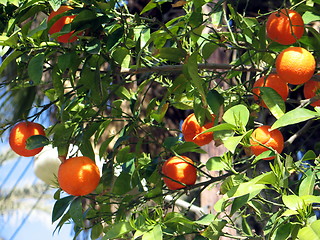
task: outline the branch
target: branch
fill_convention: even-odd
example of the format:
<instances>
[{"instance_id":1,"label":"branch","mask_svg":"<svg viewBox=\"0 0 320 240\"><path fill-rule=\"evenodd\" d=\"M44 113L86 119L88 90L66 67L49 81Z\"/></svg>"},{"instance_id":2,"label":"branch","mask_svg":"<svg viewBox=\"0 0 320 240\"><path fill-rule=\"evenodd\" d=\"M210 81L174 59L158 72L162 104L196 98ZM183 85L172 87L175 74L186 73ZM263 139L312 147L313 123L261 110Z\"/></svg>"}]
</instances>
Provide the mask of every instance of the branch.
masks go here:
<instances>
[{"instance_id":1,"label":"branch","mask_svg":"<svg viewBox=\"0 0 320 240\"><path fill-rule=\"evenodd\" d=\"M184 66L184 65L180 64L178 65L167 65L150 67L132 68L121 68L119 72L119 74L135 74L152 72L154 73L165 72L169 72L182 71ZM238 71L245 72L249 72L254 71L261 72L265 70L261 68L256 68L252 66L237 66L226 64L210 63L206 64L198 64L198 68L202 70L216 70L220 69Z\"/></svg>"}]
</instances>

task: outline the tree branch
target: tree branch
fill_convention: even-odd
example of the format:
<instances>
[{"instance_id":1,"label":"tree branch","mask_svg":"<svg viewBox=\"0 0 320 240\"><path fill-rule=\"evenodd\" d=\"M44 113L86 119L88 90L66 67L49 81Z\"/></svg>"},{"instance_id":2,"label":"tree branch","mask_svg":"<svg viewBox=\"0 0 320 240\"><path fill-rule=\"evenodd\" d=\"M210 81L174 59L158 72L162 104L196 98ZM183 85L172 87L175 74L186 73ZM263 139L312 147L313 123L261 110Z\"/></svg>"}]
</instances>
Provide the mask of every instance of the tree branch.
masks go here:
<instances>
[{"instance_id":1,"label":"tree branch","mask_svg":"<svg viewBox=\"0 0 320 240\"><path fill-rule=\"evenodd\" d=\"M121 68L119 72L119 74L136 74L152 72L154 73L165 72L171 72L182 71L184 66L184 65L180 64L178 65L167 65L150 67L132 68ZM198 68L201 70L219 70L217 69L229 70L247 72L255 71L260 72L264 71L264 69L260 68L256 68L252 66L235 66L227 64L209 63L205 64L198 64Z\"/></svg>"}]
</instances>

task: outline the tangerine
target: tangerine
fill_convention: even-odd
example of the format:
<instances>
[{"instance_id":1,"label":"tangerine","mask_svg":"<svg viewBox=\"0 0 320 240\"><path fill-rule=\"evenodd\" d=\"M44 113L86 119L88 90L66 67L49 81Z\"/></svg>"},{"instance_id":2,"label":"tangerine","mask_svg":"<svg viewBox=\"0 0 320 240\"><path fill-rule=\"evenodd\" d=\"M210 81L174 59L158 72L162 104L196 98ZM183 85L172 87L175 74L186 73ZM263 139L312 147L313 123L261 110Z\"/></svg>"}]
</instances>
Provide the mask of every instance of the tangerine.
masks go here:
<instances>
[{"instance_id":1,"label":"tangerine","mask_svg":"<svg viewBox=\"0 0 320 240\"><path fill-rule=\"evenodd\" d=\"M304 85L303 94L304 92L304 97L308 99L308 98L312 98L316 96L319 96L320 92L320 82L315 80L310 79L310 80L305 83ZM318 101L312 102L309 104L314 107L319 106L320 106L320 100L316 100Z\"/></svg>"},{"instance_id":2,"label":"tangerine","mask_svg":"<svg viewBox=\"0 0 320 240\"><path fill-rule=\"evenodd\" d=\"M212 119L211 118L211 122L204 124L204 126L200 126L198 122L194 113L191 114L187 116L187 117L182 124L182 133L184 136L185 141L189 142L193 142L200 146L206 145L207 144L213 140L213 132L209 132L201 134L199 134L214 126L215 117L214 114L211 115Z\"/></svg>"},{"instance_id":3,"label":"tangerine","mask_svg":"<svg viewBox=\"0 0 320 240\"><path fill-rule=\"evenodd\" d=\"M44 129L44 128L41 124L25 121L27 122L22 122L18 123L14 126L10 132L9 139L9 144L12 150L20 156L29 157L33 156L39 153L43 148L43 147L32 149L30 149L30 150L26 148L27 139L32 136L37 135L41 135L45 136L46 135Z\"/></svg>"},{"instance_id":4,"label":"tangerine","mask_svg":"<svg viewBox=\"0 0 320 240\"><path fill-rule=\"evenodd\" d=\"M252 152L255 156L257 156L266 151L271 150L268 148L271 148L280 154L283 150L284 146L284 139L282 134L278 129L274 129L272 130L270 126L266 125L264 125L257 128L252 132L250 140L250 144L251 144L250 148ZM264 160L270 160L275 158L273 155L272 157L264 158Z\"/></svg>"},{"instance_id":5,"label":"tangerine","mask_svg":"<svg viewBox=\"0 0 320 240\"><path fill-rule=\"evenodd\" d=\"M52 34L60 32L62 29L66 24L69 24L73 21L76 16L77 15L73 15L69 16L63 16L60 18L54 23L52 25L49 30L49 34L52 35ZM75 41L79 38L76 36L72 36L74 33L74 31L71 31L71 32L61 35L57 37L57 41L63 43L70 43ZM49 16L47 21L50 22L51 19L58 15L73 9L71 6L62 5L57 11L55 11L51 12Z\"/></svg>"},{"instance_id":6,"label":"tangerine","mask_svg":"<svg viewBox=\"0 0 320 240\"><path fill-rule=\"evenodd\" d=\"M302 84L308 81L313 75L315 70L316 64L314 56L307 50L301 47L289 47L284 50L277 56L276 61L276 70L279 76L285 81L290 84L297 85Z\"/></svg>"},{"instance_id":7,"label":"tangerine","mask_svg":"<svg viewBox=\"0 0 320 240\"><path fill-rule=\"evenodd\" d=\"M269 87L273 89L281 96L284 101L287 99L289 92L289 88L287 83L280 78L278 74L271 74L266 77L264 76L260 78L254 83L252 91L254 94L253 96L255 101L259 100L261 94L260 87ZM268 108L267 107L263 100L258 104L263 107Z\"/></svg>"},{"instance_id":8,"label":"tangerine","mask_svg":"<svg viewBox=\"0 0 320 240\"><path fill-rule=\"evenodd\" d=\"M294 43L303 36L304 32L304 22L301 15L297 12L293 10L286 9L282 9L269 15L266 25L266 31L267 35L270 39L283 45L289 45Z\"/></svg>"},{"instance_id":9,"label":"tangerine","mask_svg":"<svg viewBox=\"0 0 320 240\"><path fill-rule=\"evenodd\" d=\"M67 193L74 196L83 196L89 194L95 190L98 185L100 181L100 172L97 166L94 161L87 157L83 156L73 157L68 159L61 163L58 170L58 182L61 189Z\"/></svg>"},{"instance_id":10,"label":"tangerine","mask_svg":"<svg viewBox=\"0 0 320 240\"><path fill-rule=\"evenodd\" d=\"M194 162L189 158L185 156L174 156L165 161L165 162L162 167L162 174L164 175L163 180L167 187L171 190L175 190L179 189L184 188L188 185L192 185L196 182L197 174L197 170L195 166L194 167Z\"/></svg>"}]
</instances>

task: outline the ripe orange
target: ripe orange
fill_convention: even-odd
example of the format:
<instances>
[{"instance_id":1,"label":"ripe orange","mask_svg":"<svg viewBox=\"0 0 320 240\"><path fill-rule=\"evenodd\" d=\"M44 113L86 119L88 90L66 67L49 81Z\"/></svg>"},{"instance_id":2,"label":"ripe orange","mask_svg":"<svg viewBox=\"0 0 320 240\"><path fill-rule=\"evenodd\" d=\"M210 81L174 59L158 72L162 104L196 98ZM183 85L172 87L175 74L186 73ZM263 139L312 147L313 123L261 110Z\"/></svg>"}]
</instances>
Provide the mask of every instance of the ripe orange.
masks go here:
<instances>
[{"instance_id":1,"label":"ripe orange","mask_svg":"<svg viewBox=\"0 0 320 240\"><path fill-rule=\"evenodd\" d=\"M164 175L163 180L167 187L171 190L175 190L179 189L184 188L188 185L192 185L196 182L197 174L197 170L195 166L194 167L194 162L189 158L185 156L177 157L179 156L175 156L170 158L163 164L162 169L162 174Z\"/></svg>"},{"instance_id":2,"label":"ripe orange","mask_svg":"<svg viewBox=\"0 0 320 240\"><path fill-rule=\"evenodd\" d=\"M267 20L266 27L266 31L267 35L270 39L283 45L289 45L294 43L303 36L304 32L304 23L302 18L300 14L293 10L285 9L270 14Z\"/></svg>"},{"instance_id":3,"label":"ripe orange","mask_svg":"<svg viewBox=\"0 0 320 240\"><path fill-rule=\"evenodd\" d=\"M264 125L257 128L252 132L250 140L250 144L251 144L250 148L252 152L255 156L257 156L264 152L270 150L267 148L271 148L274 149L277 153L281 153L283 151L284 145L284 139L282 133L277 129L275 129L271 130L271 127L267 125ZM270 160L275 158L273 157L268 157L270 158L266 158L263 160Z\"/></svg>"},{"instance_id":4,"label":"ripe orange","mask_svg":"<svg viewBox=\"0 0 320 240\"><path fill-rule=\"evenodd\" d=\"M204 126L200 126L196 118L194 113L192 113L185 119L182 125L182 133L184 136L185 141L189 142L193 142L200 146L206 145L207 144L213 140L213 132L210 132L202 134L198 136L197 135L212 127L213 127L215 118L215 117L212 113L212 121L208 123L207 122Z\"/></svg>"},{"instance_id":5,"label":"ripe orange","mask_svg":"<svg viewBox=\"0 0 320 240\"><path fill-rule=\"evenodd\" d=\"M307 50L301 47L289 47L281 52L276 59L276 70L278 74L282 79L288 83L296 85L302 84L308 81L313 75L315 70L316 64L314 56Z\"/></svg>"},{"instance_id":6,"label":"ripe orange","mask_svg":"<svg viewBox=\"0 0 320 240\"><path fill-rule=\"evenodd\" d=\"M258 101L261 94L260 87L269 87L273 89L281 96L284 101L286 100L288 96L289 90L288 84L280 78L278 74L271 74L266 77L264 76L260 78L254 83L252 91L254 93L253 98L254 96L254 100ZM268 108L267 107L263 100L258 104L260 105L266 108Z\"/></svg>"},{"instance_id":7,"label":"ripe orange","mask_svg":"<svg viewBox=\"0 0 320 240\"><path fill-rule=\"evenodd\" d=\"M98 185L100 180L100 173L99 169L93 160L89 158L84 156L79 156L81 157L76 157L70 158L64 161L60 166L58 172L58 182L62 190L71 195L78 196L83 196L88 194L94 191Z\"/></svg>"},{"instance_id":8,"label":"ripe orange","mask_svg":"<svg viewBox=\"0 0 320 240\"><path fill-rule=\"evenodd\" d=\"M42 147L30 150L26 149L26 142L29 137L36 135L41 135L45 136L45 132L43 126L37 123L31 122L29 122L25 121L27 122L22 122L18 123L14 126L10 132L9 138L9 142L10 146L14 152L21 156L28 157L33 156L39 153L44 148Z\"/></svg>"},{"instance_id":9,"label":"ripe orange","mask_svg":"<svg viewBox=\"0 0 320 240\"><path fill-rule=\"evenodd\" d=\"M64 26L64 25L68 24L72 22L76 16L77 15L72 15L70 16L64 16L60 18L51 26L49 30L49 34L51 35L55 33L60 32ZM74 31L69 32L71 33L67 33L57 37L57 41L63 43L70 43L75 41L79 38L76 36L71 37L74 33ZM73 9L72 7L63 5L56 11L51 12L48 18L48 22L54 17L65 12Z\"/></svg>"},{"instance_id":10,"label":"ripe orange","mask_svg":"<svg viewBox=\"0 0 320 240\"><path fill-rule=\"evenodd\" d=\"M311 79L305 83L304 86L303 93L304 91L304 97L308 99L311 98L315 97L315 96L320 94L320 82ZM320 100L318 100L309 104L314 107L319 106L320 106Z\"/></svg>"}]
</instances>

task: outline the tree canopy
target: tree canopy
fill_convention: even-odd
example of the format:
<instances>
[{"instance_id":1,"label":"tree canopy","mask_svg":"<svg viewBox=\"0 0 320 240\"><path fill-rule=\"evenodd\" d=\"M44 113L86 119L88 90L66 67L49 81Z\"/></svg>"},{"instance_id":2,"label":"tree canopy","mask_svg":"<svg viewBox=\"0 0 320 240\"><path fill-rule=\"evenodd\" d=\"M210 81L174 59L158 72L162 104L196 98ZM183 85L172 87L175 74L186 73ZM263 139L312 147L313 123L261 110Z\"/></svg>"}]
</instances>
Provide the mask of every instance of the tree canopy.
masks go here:
<instances>
[{"instance_id":1,"label":"tree canopy","mask_svg":"<svg viewBox=\"0 0 320 240\"><path fill-rule=\"evenodd\" d=\"M1 91L1 114L6 117L0 120L1 133L4 138L15 123L26 120L37 122L41 116L48 116L45 124L46 136L33 136L26 141L29 149L50 145L57 148L61 161L68 157L69 146L76 146L78 150L74 155L82 155L103 163L101 180L95 191L88 195L79 197L68 195L58 188L53 197L56 201L53 207L52 220L57 226L57 231L71 221L74 225L75 237L88 230L92 239L218 239L223 236L232 239L320 239L318 207L320 203L319 182L319 129L320 107L311 105L320 97L305 98L303 94L304 84L289 84L289 95L285 100L272 87L262 86L259 101L254 100L253 86L256 80L275 72L276 60L280 52L291 46L306 48L316 60L316 68L311 80L319 81L320 34L319 30L320 0L301 1L295 0L279 2L266 1L257 6L257 1L161 0L139 1L97 0L23 0L0 1ZM304 24L304 35L293 44L283 45L272 40L266 35L266 22L270 14L284 8L294 10L301 14ZM197 183L176 190L169 190L163 181L162 165L169 157L186 155L193 159L198 175ZM199 155L206 153L206 148L185 140L181 130L181 123L190 113L194 113L200 126L204 126L215 115L214 125L205 131L213 133L213 140L209 146L212 151L221 144L227 149L223 154L200 161ZM280 154L271 147L257 156L250 151L253 130L262 125L269 125L284 135L284 150ZM199 196L204 190L213 188L220 198L214 205L214 212L206 212L198 206ZM73 19L65 22L57 32L49 31L62 15ZM62 5L72 6L70 10L48 20L49 14L59 9ZM66 42L60 42L58 37L72 32ZM263 100L265 107L259 104Z\"/></svg>"}]
</instances>

